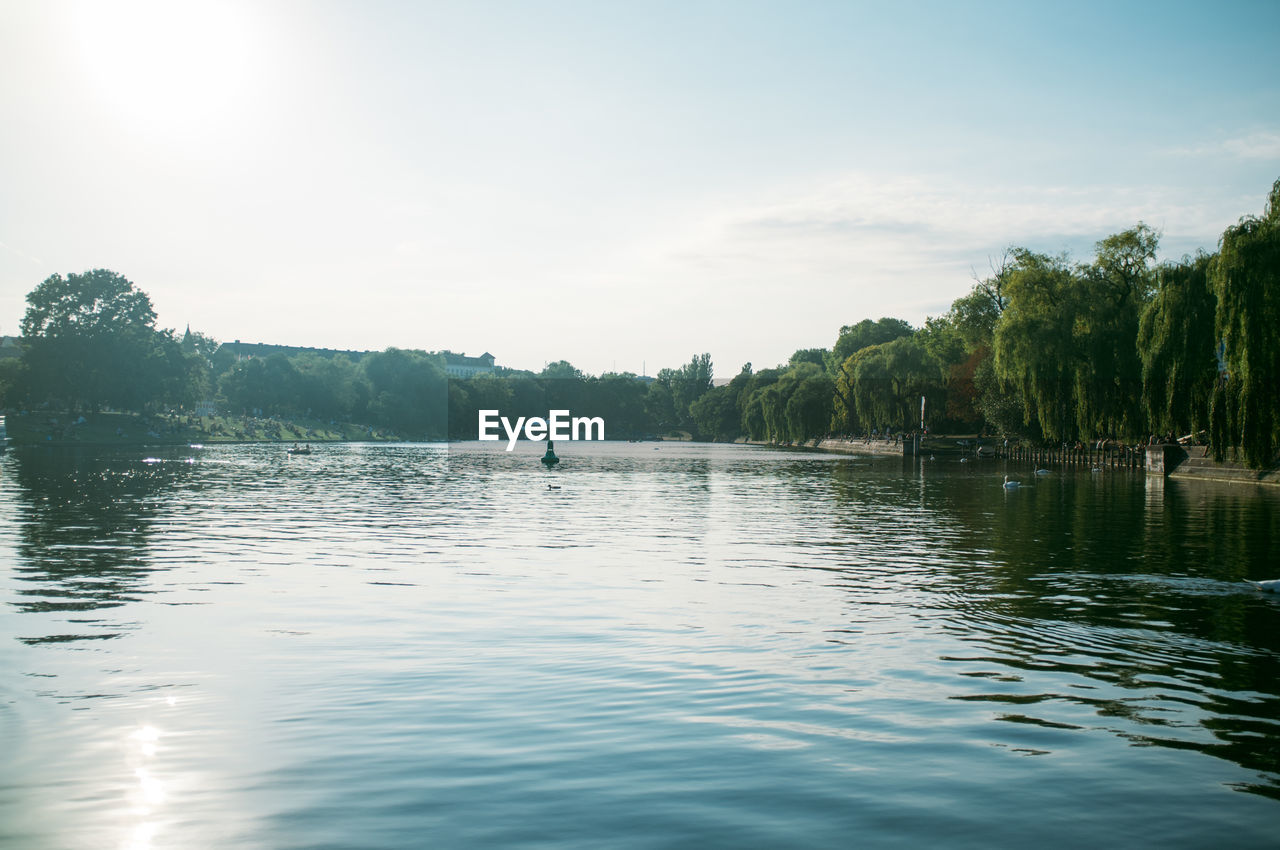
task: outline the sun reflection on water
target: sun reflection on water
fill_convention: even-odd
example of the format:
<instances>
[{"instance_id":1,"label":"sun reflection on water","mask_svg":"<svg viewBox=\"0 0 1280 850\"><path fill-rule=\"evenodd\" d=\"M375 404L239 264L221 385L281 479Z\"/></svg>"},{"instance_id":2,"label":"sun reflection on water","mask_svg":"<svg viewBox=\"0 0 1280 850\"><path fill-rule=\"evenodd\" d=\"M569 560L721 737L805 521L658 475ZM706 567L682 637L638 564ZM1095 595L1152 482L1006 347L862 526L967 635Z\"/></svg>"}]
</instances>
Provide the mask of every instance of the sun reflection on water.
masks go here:
<instances>
[{"instance_id":1,"label":"sun reflection on water","mask_svg":"<svg viewBox=\"0 0 1280 850\"><path fill-rule=\"evenodd\" d=\"M127 796L127 817L139 819L131 828L121 844L122 850L149 850L160 827L155 811L166 803L167 797L165 784L155 774L149 762L159 753L159 742L164 733L152 723L145 723L127 734L130 750L128 760L133 768L133 774L136 784L131 784ZM166 705L173 705L175 701L172 696L165 699Z\"/></svg>"}]
</instances>

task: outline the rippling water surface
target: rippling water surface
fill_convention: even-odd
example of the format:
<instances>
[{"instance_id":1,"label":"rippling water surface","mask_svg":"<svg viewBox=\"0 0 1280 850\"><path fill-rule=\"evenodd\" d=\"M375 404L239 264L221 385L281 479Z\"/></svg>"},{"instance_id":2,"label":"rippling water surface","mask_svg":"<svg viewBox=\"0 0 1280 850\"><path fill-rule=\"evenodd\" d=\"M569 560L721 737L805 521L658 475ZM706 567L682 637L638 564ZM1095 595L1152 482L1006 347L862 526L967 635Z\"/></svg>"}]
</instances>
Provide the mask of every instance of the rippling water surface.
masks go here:
<instances>
[{"instance_id":1,"label":"rippling water surface","mask_svg":"<svg viewBox=\"0 0 1280 850\"><path fill-rule=\"evenodd\" d=\"M11 454L0 461L0 845L27 848L671 847L1124 845L1273 847L1280 819L1280 598L1255 592L1240 579L1280 577L1280 499L1273 490L1146 480L1142 475L1056 473L1006 493L1002 465L851 458L740 447L661 444L566 444L562 469L541 470L536 446L326 445L309 457L287 457L279 446Z\"/></svg>"}]
</instances>

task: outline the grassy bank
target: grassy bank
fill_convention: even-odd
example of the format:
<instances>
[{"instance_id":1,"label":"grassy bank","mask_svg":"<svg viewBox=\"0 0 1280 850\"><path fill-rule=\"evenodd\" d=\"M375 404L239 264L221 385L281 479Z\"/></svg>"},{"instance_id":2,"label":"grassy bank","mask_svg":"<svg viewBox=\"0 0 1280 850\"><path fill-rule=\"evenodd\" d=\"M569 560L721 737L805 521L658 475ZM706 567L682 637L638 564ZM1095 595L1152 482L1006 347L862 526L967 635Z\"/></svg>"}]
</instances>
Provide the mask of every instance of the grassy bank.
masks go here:
<instances>
[{"instance_id":1,"label":"grassy bank","mask_svg":"<svg viewBox=\"0 0 1280 850\"><path fill-rule=\"evenodd\" d=\"M235 416L198 416L180 413L147 415L113 412L75 415L49 412L9 413L6 418L8 435L14 446L36 445L148 445L235 442L295 442L386 441L403 439L398 435L387 431L353 423L338 423L309 419L290 419Z\"/></svg>"}]
</instances>

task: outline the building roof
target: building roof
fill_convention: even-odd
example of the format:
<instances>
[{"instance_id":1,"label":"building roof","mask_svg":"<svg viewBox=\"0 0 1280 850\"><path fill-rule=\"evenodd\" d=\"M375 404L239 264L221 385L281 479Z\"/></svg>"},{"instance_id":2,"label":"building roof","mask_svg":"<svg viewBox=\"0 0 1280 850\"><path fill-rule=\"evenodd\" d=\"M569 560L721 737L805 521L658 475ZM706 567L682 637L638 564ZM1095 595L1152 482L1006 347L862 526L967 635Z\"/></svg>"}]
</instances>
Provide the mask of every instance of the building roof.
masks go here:
<instances>
[{"instance_id":1,"label":"building roof","mask_svg":"<svg viewBox=\"0 0 1280 850\"><path fill-rule=\"evenodd\" d=\"M372 352L366 351L329 349L260 343L244 343L239 340L221 343L218 353L225 351L232 354L259 357L268 356L275 353L280 353L291 356L307 353L312 353L327 357L332 357L336 355L345 355L354 361Z\"/></svg>"},{"instance_id":2,"label":"building roof","mask_svg":"<svg viewBox=\"0 0 1280 850\"><path fill-rule=\"evenodd\" d=\"M446 365L453 366L462 366L493 367L495 359L493 355L487 352L477 357L470 357L462 354L458 354L448 351L439 352L444 358Z\"/></svg>"}]
</instances>

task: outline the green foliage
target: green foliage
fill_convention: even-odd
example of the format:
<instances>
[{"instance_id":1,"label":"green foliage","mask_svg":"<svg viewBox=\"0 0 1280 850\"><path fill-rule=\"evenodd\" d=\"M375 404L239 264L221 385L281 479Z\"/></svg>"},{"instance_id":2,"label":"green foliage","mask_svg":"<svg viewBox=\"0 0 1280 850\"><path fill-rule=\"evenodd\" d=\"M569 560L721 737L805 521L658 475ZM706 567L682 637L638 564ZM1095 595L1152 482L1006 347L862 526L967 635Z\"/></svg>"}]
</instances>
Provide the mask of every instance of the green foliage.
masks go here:
<instances>
[{"instance_id":1,"label":"green foliage","mask_svg":"<svg viewBox=\"0 0 1280 850\"><path fill-rule=\"evenodd\" d=\"M1209 429L1210 425L1209 407L1218 373L1215 358L1216 338L1214 324L1218 302L1209 282L1209 270L1215 258L1203 253L1194 258L1160 266L1156 273L1157 285L1154 297L1145 307L1140 318L1137 346L1142 362L1143 405L1151 429L1157 432L1181 434Z\"/></svg>"},{"instance_id":2,"label":"green foliage","mask_svg":"<svg viewBox=\"0 0 1280 850\"><path fill-rule=\"evenodd\" d=\"M864 348L846 360L836 380L837 406L840 398L846 397L850 400L842 415L852 418L842 423L848 433L864 433L885 428L909 430L919 427L920 398L932 399L928 408L945 408L944 388L938 362L925 347L923 335L919 333L910 337L900 337L889 342Z\"/></svg>"},{"instance_id":3,"label":"green foliage","mask_svg":"<svg viewBox=\"0 0 1280 850\"><path fill-rule=\"evenodd\" d=\"M651 409L662 426L676 426L684 428L697 428L690 410L692 405L711 389L713 374L712 362L709 353L693 356L689 363L678 369L664 369L659 372L651 388L652 400Z\"/></svg>"},{"instance_id":4,"label":"green foliage","mask_svg":"<svg viewBox=\"0 0 1280 850\"><path fill-rule=\"evenodd\" d=\"M1131 301L1142 303L1148 302L1154 293L1156 281L1151 264L1154 259L1159 240L1159 233L1140 221L1136 226L1103 239L1096 243L1096 258L1092 267L1100 289L1118 305L1124 305Z\"/></svg>"},{"instance_id":5,"label":"green foliage","mask_svg":"<svg viewBox=\"0 0 1280 850\"><path fill-rule=\"evenodd\" d=\"M560 360L546 365L539 375L539 377L552 379L571 380L581 380L585 377L583 373L566 360Z\"/></svg>"},{"instance_id":6,"label":"green foliage","mask_svg":"<svg viewBox=\"0 0 1280 850\"><path fill-rule=\"evenodd\" d=\"M365 421L371 392L370 384L363 378L360 368L345 355L326 357L307 351L290 359L296 372L296 390L297 406L302 414L335 421Z\"/></svg>"},{"instance_id":7,"label":"green foliage","mask_svg":"<svg viewBox=\"0 0 1280 850\"><path fill-rule=\"evenodd\" d=\"M779 391L785 398L783 410L788 438L796 443L823 436L828 432L833 407L834 383L820 365L810 362L801 362L789 369L779 381Z\"/></svg>"},{"instance_id":8,"label":"green foliage","mask_svg":"<svg viewBox=\"0 0 1280 850\"><path fill-rule=\"evenodd\" d=\"M691 405L691 413L698 433L713 441L726 442L736 439L740 432L740 420L736 395L729 386L713 387Z\"/></svg>"},{"instance_id":9,"label":"green foliage","mask_svg":"<svg viewBox=\"0 0 1280 850\"><path fill-rule=\"evenodd\" d=\"M0 359L0 408L6 408L14 406L20 401L21 388L26 382L27 365L22 358L12 357Z\"/></svg>"},{"instance_id":10,"label":"green foliage","mask_svg":"<svg viewBox=\"0 0 1280 850\"><path fill-rule=\"evenodd\" d=\"M372 424L383 425L403 434L419 438L439 438L447 435L454 399L444 372L441 356L418 351L389 348L382 352L369 355L361 359L361 366L368 381L371 400L369 408Z\"/></svg>"},{"instance_id":11,"label":"green foliage","mask_svg":"<svg viewBox=\"0 0 1280 850\"><path fill-rule=\"evenodd\" d=\"M864 319L854 325L841 327L837 340L830 352L829 361L833 366L828 369L834 374L848 357L869 346L885 343L901 337L909 336L914 332L910 324L900 319L884 317L876 321Z\"/></svg>"},{"instance_id":12,"label":"green foliage","mask_svg":"<svg viewBox=\"0 0 1280 850\"><path fill-rule=\"evenodd\" d=\"M565 360L549 364L538 375L510 370L447 381L439 355L393 348L357 359L308 353L240 359L245 350L222 346L205 335L157 330L150 299L122 276L103 270L48 278L30 293L22 325L23 359L0 363L0 392L5 402L61 403L73 409L109 406L132 409L193 403L217 390L230 408L367 423L410 437L474 437L478 409L496 409L511 417L543 416L552 408L605 418L611 438L678 429L716 440L804 441L834 430L852 434L886 427L906 430L918 426L921 395L928 399L929 427L985 428L1059 441L1108 435L1131 439L1150 432L1210 430L1215 455L1237 454L1255 467L1273 463L1280 437L1280 184L1276 181L1262 217L1246 217L1223 234L1218 254L1153 266L1159 235L1144 223L1099 240L1088 264L1011 247L944 315L929 318L919 330L899 318L867 319L842 327L832 349L799 349L784 367L753 372L750 363L726 386L713 388L711 355L702 354L646 383L630 375L587 376Z\"/></svg>"},{"instance_id":13,"label":"green foliage","mask_svg":"<svg viewBox=\"0 0 1280 850\"><path fill-rule=\"evenodd\" d=\"M777 435L777 396L774 387L783 371L775 368L761 370L750 375L745 382L739 395L740 420L744 431L750 440L769 440L780 439ZM766 405L766 394L769 400Z\"/></svg>"},{"instance_id":14,"label":"green foliage","mask_svg":"<svg viewBox=\"0 0 1280 850\"><path fill-rule=\"evenodd\" d=\"M973 382L975 401L974 406L988 428L1002 434L1019 434L1035 439L1042 436L1037 420L1027 421L1025 414L1027 406L1017 387L1001 382L995 370L994 358L988 349L983 348L973 353L976 360L973 371Z\"/></svg>"},{"instance_id":15,"label":"green foliage","mask_svg":"<svg viewBox=\"0 0 1280 850\"><path fill-rule=\"evenodd\" d=\"M850 392L856 381L852 372L853 364L852 357L867 348L911 335L915 332L908 323L896 318L883 317L876 321L865 319L853 325L841 327L837 341L826 357L827 369L833 379L834 392L831 428L849 433L860 430L859 417L856 411L856 404Z\"/></svg>"},{"instance_id":16,"label":"green foliage","mask_svg":"<svg viewBox=\"0 0 1280 850\"><path fill-rule=\"evenodd\" d=\"M154 404L184 402L199 390L207 376L202 359L194 352L186 353L171 332L155 329L155 314L148 296L122 276L102 268L80 274L50 276L27 295L28 306L20 327L26 344L21 380L11 393L35 402L60 403L73 410L84 408L96 410L105 405L138 410Z\"/></svg>"},{"instance_id":17,"label":"green foliage","mask_svg":"<svg viewBox=\"0 0 1280 850\"><path fill-rule=\"evenodd\" d=\"M830 358L830 353L827 349L819 348L809 348L807 349L799 349L792 354L788 362L788 366L795 366L802 363L811 363L825 369Z\"/></svg>"},{"instance_id":18,"label":"green foliage","mask_svg":"<svg viewBox=\"0 0 1280 850\"><path fill-rule=\"evenodd\" d=\"M1246 217L1223 233L1217 261L1212 265L1211 279L1217 302L1215 328L1221 342L1226 378L1220 392L1215 392L1215 425L1211 437L1215 455L1223 457L1229 449L1238 449L1249 466L1260 467L1273 463L1280 440L1280 395L1277 391L1277 378L1280 374L1280 179L1273 186L1262 217Z\"/></svg>"},{"instance_id":19,"label":"green foliage","mask_svg":"<svg viewBox=\"0 0 1280 850\"><path fill-rule=\"evenodd\" d=\"M743 395L753 376L751 364L747 362L727 386L714 387L691 405L691 412L698 432L714 441L733 441L744 433L741 405Z\"/></svg>"},{"instance_id":20,"label":"green foliage","mask_svg":"<svg viewBox=\"0 0 1280 850\"><path fill-rule=\"evenodd\" d=\"M995 377L1019 389L1024 405L1023 422L1038 421L1047 437L1056 441L1074 437L1074 407L1070 393L1074 382L1073 366L1079 358L1074 339L1075 319L1080 311L1079 292L1074 286L1071 270L1065 257L1050 257L1019 249L1007 283L1008 303L995 330L993 341Z\"/></svg>"},{"instance_id":21,"label":"green foliage","mask_svg":"<svg viewBox=\"0 0 1280 850\"><path fill-rule=\"evenodd\" d=\"M737 391L741 427L750 439L780 442L801 442L826 435L830 426L835 385L822 366L811 361L800 361L786 369L763 370L755 375L748 372L749 364L731 383L728 389Z\"/></svg>"},{"instance_id":22,"label":"green foliage","mask_svg":"<svg viewBox=\"0 0 1280 850\"><path fill-rule=\"evenodd\" d=\"M50 276L27 295L28 308L21 323L21 334L29 341L40 339L90 339L106 337L120 332L154 330L156 316L148 296L122 276L103 268L79 274L70 274L65 278L57 274Z\"/></svg>"},{"instance_id":23,"label":"green foliage","mask_svg":"<svg viewBox=\"0 0 1280 850\"><path fill-rule=\"evenodd\" d=\"M1024 401L1024 423L1036 423L1045 436L1056 441L1111 434L1134 434L1141 430L1141 412L1138 404L1141 370L1135 344L1139 310L1147 285L1146 265L1154 250L1154 234L1142 225L1098 243L1098 258L1092 265L1072 267L1065 256L1050 257L1021 249L1012 249L1013 262L1006 270L1003 292L1007 300L993 333L994 366L999 385L1015 387Z\"/></svg>"}]
</instances>

